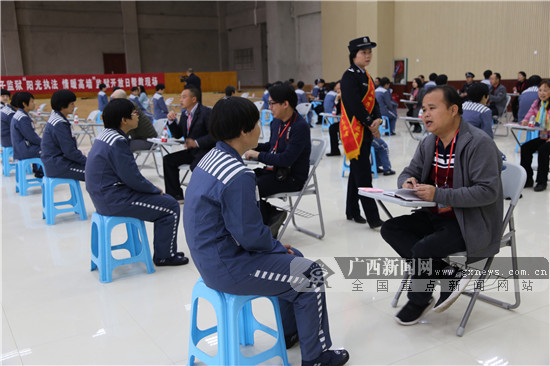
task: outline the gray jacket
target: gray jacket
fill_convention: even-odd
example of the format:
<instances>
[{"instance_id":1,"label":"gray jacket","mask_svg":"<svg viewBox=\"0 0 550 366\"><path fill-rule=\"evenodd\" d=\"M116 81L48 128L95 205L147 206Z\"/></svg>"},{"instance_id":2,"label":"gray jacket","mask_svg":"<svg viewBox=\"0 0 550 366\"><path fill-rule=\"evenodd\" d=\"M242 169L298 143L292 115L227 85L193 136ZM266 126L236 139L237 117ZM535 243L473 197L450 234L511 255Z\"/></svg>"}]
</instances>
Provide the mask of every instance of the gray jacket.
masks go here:
<instances>
[{"instance_id":1,"label":"gray jacket","mask_svg":"<svg viewBox=\"0 0 550 366\"><path fill-rule=\"evenodd\" d=\"M464 239L466 244L468 263L492 256L499 252L503 218L503 196L501 180L502 160L501 154L494 142L485 132L470 125L461 119L459 135L456 144L456 148L453 181L453 189L447 189L439 188L435 190L434 201L452 207L454 211ZM429 135L420 142L411 162L403 171L398 178L398 185L400 189L407 178L414 177L421 183L428 182L434 156L436 139L436 135Z\"/></svg>"},{"instance_id":2,"label":"gray jacket","mask_svg":"<svg viewBox=\"0 0 550 366\"><path fill-rule=\"evenodd\" d=\"M494 103L498 111L499 116L503 115L507 100L507 95L506 88L501 84L499 84L496 90L493 95L493 92L494 88L491 84L490 88L489 99L489 103Z\"/></svg>"}]
</instances>

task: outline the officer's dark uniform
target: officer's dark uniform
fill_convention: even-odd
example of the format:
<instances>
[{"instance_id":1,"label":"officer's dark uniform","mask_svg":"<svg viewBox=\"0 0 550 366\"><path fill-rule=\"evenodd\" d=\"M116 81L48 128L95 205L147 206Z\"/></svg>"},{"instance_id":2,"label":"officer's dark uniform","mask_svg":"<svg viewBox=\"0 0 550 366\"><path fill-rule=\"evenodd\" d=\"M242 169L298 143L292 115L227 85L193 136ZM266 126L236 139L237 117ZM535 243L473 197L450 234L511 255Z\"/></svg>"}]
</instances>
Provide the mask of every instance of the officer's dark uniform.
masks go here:
<instances>
[{"instance_id":1,"label":"officer's dark uniform","mask_svg":"<svg viewBox=\"0 0 550 366\"><path fill-rule=\"evenodd\" d=\"M362 144L360 148L360 154L357 159L352 159L350 163L350 172L348 183L346 205L346 214L349 219L360 217L359 200L361 201L366 218L370 225L380 226L381 222L375 200L358 195L358 187L372 187L372 179L370 167L370 152L373 136L368 128L374 120L381 118L378 103L374 99L374 107L371 113L366 110L362 102L362 100L369 90L369 80L366 72L353 63L344 73L341 79L341 96L343 106L350 121L355 117L364 127ZM362 37L351 41L348 47L351 51L356 49L371 48L375 47L376 43L370 41L369 37ZM363 42L366 38L367 42Z\"/></svg>"},{"instance_id":2,"label":"officer's dark uniform","mask_svg":"<svg viewBox=\"0 0 550 366\"><path fill-rule=\"evenodd\" d=\"M84 181L85 177L85 170L86 158L77 147L76 139L72 136L71 126L69 122L63 114L57 111L52 112L44 130L41 146L42 150L41 155L41 159L44 164L45 170L45 174L49 177L72 179Z\"/></svg>"}]
</instances>

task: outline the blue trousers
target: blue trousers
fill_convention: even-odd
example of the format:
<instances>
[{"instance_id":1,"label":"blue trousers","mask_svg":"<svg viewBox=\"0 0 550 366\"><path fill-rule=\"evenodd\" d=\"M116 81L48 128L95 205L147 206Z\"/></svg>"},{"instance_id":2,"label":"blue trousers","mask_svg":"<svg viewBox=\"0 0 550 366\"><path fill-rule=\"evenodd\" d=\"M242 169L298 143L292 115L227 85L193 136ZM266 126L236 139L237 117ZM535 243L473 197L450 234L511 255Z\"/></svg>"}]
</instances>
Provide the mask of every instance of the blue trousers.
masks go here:
<instances>
[{"instance_id":1,"label":"blue trousers","mask_svg":"<svg viewBox=\"0 0 550 366\"><path fill-rule=\"evenodd\" d=\"M378 166L382 166L384 171L391 170L391 164L389 160L389 150L387 144L381 139L373 138L372 145L374 148L376 156L376 162Z\"/></svg>"},{"instance_id":2,"label":"blue trousers","mask_svg":"<svg viewBox=\"0 0 550 366\"><path fill-rule=\"evenodd\" d=\"M48 174L48 168L46 168L46 176L54 178L58 178L71 179L82 181L85 181L85 165L76 164L76 163L72 165L66 170L67 171L57 174L51 174L53 175Z\"/></svg>"},{"instance_id":3,"label":"blue trousers","mask_svg":"<svg viewBox=\"0 0 550 366\"><path fill-rule=\"evenodd\" d=\"M302 356L302 360L312 360L318 357L324 350L328 350L332 344L329 332L329 326L324 287L323 271L318 264L303 257L302 253L293 248L295 255L279 253L254 253L244 259L242 268L249 275L240 277L245 279L229 287L219 286L204 279L206 284L211 288L228 293L240 295L278 296L284 332L286 336L298 333Z\"/></svg>"},{"instance_id":4,"label":"blue trousers","mask_svg":"<svg viewBox=\"0 0 550 366\"><path fill-rule=\"evenodd\" d=\"M136 193L127 203L116 210L106 215L117 216L133 217L141 220L154 222L154 237L153 241L154 245L154 260L165 259L174 256L177 251L177 240L178 226L180 215L180 207L177 201L171 196L167 194L156 194Z\"/></svg>"}]
</instances>

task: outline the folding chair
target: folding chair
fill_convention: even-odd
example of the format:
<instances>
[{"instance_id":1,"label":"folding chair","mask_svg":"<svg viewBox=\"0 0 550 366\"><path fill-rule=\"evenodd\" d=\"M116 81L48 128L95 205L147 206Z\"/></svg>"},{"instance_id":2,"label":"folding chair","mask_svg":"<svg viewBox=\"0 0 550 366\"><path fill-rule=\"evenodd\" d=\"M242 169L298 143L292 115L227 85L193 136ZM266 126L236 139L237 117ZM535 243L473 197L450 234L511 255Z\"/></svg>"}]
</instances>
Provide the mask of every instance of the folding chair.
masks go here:
<instances>
[{"instance_id":1,"label":"folding chair","mask_svg":"<svg viewBox=\"0 0 550 366\"><path fill-rule=\"evenodd\" d=\"M497 120L494 120L494 123L492 127L494 136L497 136L496 131L497 131L500 124L502 124L509 123L510 117L510 116L507 110L511 100L511 96L507 95L506 104L502 113ZM506 132L507 133L498 135L499 136L508 136L509 134L509 129L505 126ZM505 121L504 123L500 121L501 117L502 117L505 116Z\"/></svg>"},{"instance_id":2,"label":"folding chair","mask_svg":"<svg viewBox=\"0 0 550 366\"><path fill-rule=\"evenodd\" d=\"M311 103L301 103L296 106L296 111L309 123L311 123L308 118L308 115L311 110Z\"/></svg>"},{"instance_id":3,"label":"folding chair","mask_svg":"<svg viewBox=\"0 0 550 366\"><path fill-rule=\"evenodd\" d=\"M262 110L264 103L263 101L256 101L254 103L258 110L260 114L260 125L261 133L259 138L264 139L264 134L262 120L261 116L262 114Z\"/></svg>"},{"instance_id":4,"label":"folding chair","mask_svg":"<svg viewBox=\"0 0 550 366\"><path fill-rule=\"evenodd\" d=\"M249 93L247 92L245 92L241 94L241 97L244 98L248 98L249 97Z\"/></svg>"},{"instance_id":5,"label":"folding chair","mask_svg":"<svg viewBox=\"0 0 550 366\"><path fill-rule=\"evenodd\" d=\"M459 326L456 332L457 336L462 336L466 325L475 304L478 299L508 310L516 309L520 304L520 292L519 275L516 246L515 227L513 213L515 207L516 207L526 180L526 172L520 165L503 161L503 170L501 174L501 178L503 189L503 197L510 200L502 224L502 235L500 248L510 247L511 253L512 275L514 286L515 303L511 304L486 295L480 294L481 290L479 286L474 286L474 291L465 291L461 293L471 297L470 301ZM494 256L487 259L479 277L473 282L482 283L486 280L494 258ZM396 307L400 296L403 290L403 286L410 278L410 274L406 274L401 285L392 302L392 306ZM460 252L450 255L448 258L451 262L455 261L454 257L466 257L467 252Z\"/></svg>"},{"instance_id":6,"label":"folding chair","mask_svg":"<svg viewBox=\"0 0 550 366\"><path fill-rule=\"evenodd\" d=\"M278 193L270 196L267 198L280 198L284 200L289 199L289 206L287 210L289 212L288 216L279 232L277 239L280 241L291 219L294 226L297 230L306 234L320 239L324 237L325 233L324 223L322 213L318 182L316 174L316 170L324 154L326 143L324 139L313 138L311 141L312 144L310 158L310 171L306 181L301 191L293 192L288 192ZM301 200L304 195L315 195L316 197L321 233L317 233L298 226L295 219L296 214L309 218L315 215L304 211L298 210L298 206ZM292 202L292 197L297 197L295 203Z\"/></svg>"},{"instance_id":7,"label":"folding chair","mask_svg":"<svg viewBox=\"0 0 550 366\"><path fill-rule=\"evenodd\" d=\"M160 173L158 165L155 154L157 152L162 153L161 149L158 145L154 144L149 150L138 150L134 151L136 161L142 153L146 152L147 154L144 159L142 163L139 167L139 170L143 169L144 166L150 155L152 154L156 171L160 178L164 177ZM167 122L167 119L159 119L154 122L153 125L157 133L157 137L161 135Z\"/></svg>"},{"instance_id":8,"label":"folding chair","mask_svg":"<svg viewBox=\"0 0 550 366\"><path fill-rule=\"evenodd\" d=\"M184 174L180 182L180 185L182 186L186 186L189 184L185 182L186 178L187 177L190 172L191 174L190 164L183 164L179 166L178 167L179 171L183 171L184 173Z\"/></svg>"}]
</instances>

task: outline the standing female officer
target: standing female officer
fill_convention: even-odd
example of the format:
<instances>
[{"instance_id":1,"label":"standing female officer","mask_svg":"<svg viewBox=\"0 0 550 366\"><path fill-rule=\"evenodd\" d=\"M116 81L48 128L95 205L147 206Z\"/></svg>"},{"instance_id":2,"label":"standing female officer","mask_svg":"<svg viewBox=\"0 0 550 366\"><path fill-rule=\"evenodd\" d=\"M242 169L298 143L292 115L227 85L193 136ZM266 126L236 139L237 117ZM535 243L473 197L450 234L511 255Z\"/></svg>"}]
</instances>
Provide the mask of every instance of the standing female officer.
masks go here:
<instances>
[{"instance_id":1,"label":"standing female officer","mask_svg":"<svg viewBox=\"0 0 550 366\"><path fill-rule=\"evenodd\" d=\"M381 115L375 97L375 89L373 80L365 69L370 63L372 56L372 48L376 47L376 43L370 41L369 36L358 38L350 41L348 46L349 52L350 67L344 73L341 80L342 110L342 116L340 124L340 133L345 153L350 161L350 173L348 183L346 206L346 218L362 224L368 222L371 228L380 227L383 222L380 218L376 204L374 200L358 195L358 187L372 187L372 180L370 166L370 153L373 136L380 138L379 126L382 122ZM366 221L360 214L359 201L360 199L366 216Z\"/></svg>"}]
</instances>

